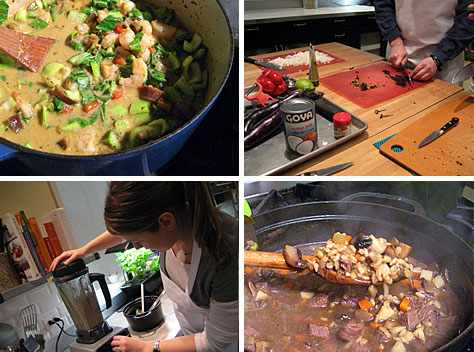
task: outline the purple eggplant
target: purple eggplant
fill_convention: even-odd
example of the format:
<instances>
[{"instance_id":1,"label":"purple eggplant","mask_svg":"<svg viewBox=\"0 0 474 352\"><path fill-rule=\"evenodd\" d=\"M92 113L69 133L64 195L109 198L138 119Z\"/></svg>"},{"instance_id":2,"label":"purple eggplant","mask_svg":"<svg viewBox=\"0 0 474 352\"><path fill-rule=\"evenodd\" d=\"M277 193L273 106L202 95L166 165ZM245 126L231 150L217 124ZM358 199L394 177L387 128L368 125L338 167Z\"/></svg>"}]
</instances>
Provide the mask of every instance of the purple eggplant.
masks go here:
<instances>
[{"instance_id":1,"label":"purple eggplant","mask_svg":"<svg viewBox=\"0 0 474 352\"><path fill-rule=\"evenodd\" d=\"M260 108L251 113L245 121L244 126L244 133L250 133L254 126L264 119L270 114L276 110L278 110L281 104L291 99L301 96L303 93L303 89L299 89L292 92L284 98L272 104L265 107Z\"/></svg>"},{"instance_id":2,"label":"purple eggplant","mask_svg":"<svg viewBox=\"0 0 474 352\"><path fill-rule=\"evenodd\" d=\"M262 121L252 128L250 132L245 133L244 140L244 145L245 149L249 149L256 145L262 141L281 127L282 123L281 113L279 109L277 109L266 116Z\"/></svg>"}]
</instances>

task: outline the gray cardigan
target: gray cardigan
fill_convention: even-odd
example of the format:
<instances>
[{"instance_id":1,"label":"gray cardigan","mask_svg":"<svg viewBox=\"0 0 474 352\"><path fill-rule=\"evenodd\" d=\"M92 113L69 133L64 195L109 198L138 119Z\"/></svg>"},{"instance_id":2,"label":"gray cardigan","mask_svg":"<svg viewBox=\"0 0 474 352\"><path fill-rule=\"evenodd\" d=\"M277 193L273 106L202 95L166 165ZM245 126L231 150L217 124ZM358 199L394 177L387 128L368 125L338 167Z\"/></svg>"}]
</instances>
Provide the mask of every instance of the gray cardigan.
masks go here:
<instances>
[{"instance_id":1,"label":"gray cardigan","mask_svg":"<svg viewBox=\"0 0 474 352\"><path fill-rule=\"evenodd\" d=\"M193 302L200 307L206 308L210 308L210 299L220 302L229 302L238 300L238 238L239 234L238 227L238 223L233 217L221 211L218 213L221 220L222 237L232 254L232 261L226 268L219 270L216 274L211 256L203 251L202 257L199 265L195 282L190 296ZM160 267L162 275L169 276L166 270L165 261L166 252L160 252Z\"/></svg>"}]
</instances>

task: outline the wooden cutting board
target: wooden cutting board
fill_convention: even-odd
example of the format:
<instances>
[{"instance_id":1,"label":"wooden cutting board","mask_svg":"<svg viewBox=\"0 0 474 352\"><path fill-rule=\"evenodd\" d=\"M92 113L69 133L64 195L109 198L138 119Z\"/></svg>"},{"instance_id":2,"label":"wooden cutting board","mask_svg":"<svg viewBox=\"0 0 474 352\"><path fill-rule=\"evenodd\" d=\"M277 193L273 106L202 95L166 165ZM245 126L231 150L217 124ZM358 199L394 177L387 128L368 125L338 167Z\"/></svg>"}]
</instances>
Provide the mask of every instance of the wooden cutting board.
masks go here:
<instances>
[{"instance_id":1,"label":"wooden cutting board","mask_svg":"<svg viewBox=\"0 0 474 352\"><path fill-rule=\"evenodd\" d=\"M426 115L390 139L380 147L380 151L385 155L420 175L425 176L439 176L443 175L464 176L474 176L474 96L464 95L457 99L442 105L437 109ZM444 126L453 117L459 117L459 124L422 148L418 148L419 143L432 132ZM398 146L402 151L396 152Z\"/></svg>"},{"instance_id":2,"label":"wooden cutting board","mask_svg":"<svg viewBox=\"0 0 474 352\"><path fill-rule=\"evenodd\" d=\"M412 87L407 83L404 87L397 84L390 76L401 76L405 77L405 75L388 63L380 63L363 67L331 75L320 79L320 83L330 89L354 103L363 108L369 108L404 94L411 92L434 81L421 82L413 81ZM360 84L365 84L369 89L363 91L360 87ZM388 76L385 72L389 72Z\"/></svg>"},{"instance_id":3,"label":"wooden cutting board","mask_svg":"<svg viewBox=\"0 0 474 352\"><path fill-rule=\"evenodd\" d=\"M302 65L286 66L282 67L287 71L276 71L282 74L288 74L297 72L302 71L309 71L309 49L305 50L307 54L308 58L308 64ZM333 59L327 63L318 63L317 66L320 67L329 65L345 61L344 59L339 58L324 51L316 49L318 52L323 53L327 55ZM301 52L301 50L294 51L296 52L287 53L283 55L279 55L267 57L260 59L269 62L272 60L279 58L284 58ZM262 70L266 68L258 66Z\"/></svg>"}]
</instances>

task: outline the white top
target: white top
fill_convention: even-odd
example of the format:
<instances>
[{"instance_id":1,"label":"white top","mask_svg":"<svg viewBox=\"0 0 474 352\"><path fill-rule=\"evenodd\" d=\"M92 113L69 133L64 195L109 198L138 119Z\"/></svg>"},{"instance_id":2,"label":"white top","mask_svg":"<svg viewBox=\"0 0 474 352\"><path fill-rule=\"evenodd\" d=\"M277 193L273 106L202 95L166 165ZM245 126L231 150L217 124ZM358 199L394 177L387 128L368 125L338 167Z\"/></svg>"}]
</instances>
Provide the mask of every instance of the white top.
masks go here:
<instances>
[{"instance_id":1,"label":"white top","mask_svg":"<svg viewBox=\"0 0 474 352\"><path fill-rule=\"evenodd\" d=\"M238 319L228 319L229 316L238 316L238 301L228 302L218 302L211 299L209 311L206 318L204 331L195 334L195 343L198 352L223 351L226 346L236 339L236 333L238 325ZM169 278L185 293L188 282L191 264L184 264L184 256L176 255L171 249L166 252L166 268Z\"/></svg>"}]
</instances>

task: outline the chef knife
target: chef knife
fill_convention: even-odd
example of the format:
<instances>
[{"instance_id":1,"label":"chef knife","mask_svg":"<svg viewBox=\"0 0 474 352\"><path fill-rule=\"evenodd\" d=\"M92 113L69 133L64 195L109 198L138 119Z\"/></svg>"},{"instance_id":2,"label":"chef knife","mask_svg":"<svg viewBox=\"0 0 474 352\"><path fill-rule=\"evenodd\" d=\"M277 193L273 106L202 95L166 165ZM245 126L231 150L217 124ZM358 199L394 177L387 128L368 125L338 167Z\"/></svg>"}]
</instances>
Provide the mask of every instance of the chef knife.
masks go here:
<instances>
[{"instance_id":1,"label":"chef knife","mask_svg":"<svg viewBox=\"0 0 474 352\"><path fill-rule=\"evenodd\" d=\"M473 62L468 65L457 71L452 80L452 84L458 84L465 81L466 80L471 77L474 77L474 62Z\"/></svg>"},{"instance_id":2,"label":"chef knife","mask_svg":"<svg viewBox=\"0 0 474 352\"><path fill-rule=\"evenodd\" d=\"M299 176L325 176L333 174L346 168L351 166L355 163L353 162L347 162L349 163L345 163L333 166L327 168L309 172L299 174Z\"/></svg>"},{"instance_id":3,"label":"chef knife","mask_svg":"<svg viewBox=\"0 0 474 352\"><path fill-rule=\"evenodd\" d=\"M279 71L286 71L286 70L280 67L265 61L258 61L249 57L244 56L244 62L252 63L253 64L264 67L274 70Z\"/></svg>"},{"instance_id":4,"label":"chef knife","mask_svg":"<svg viewBox=\"0 0 474 352\"><path fill-rule=\"evenodd\" d=\"M409 81L410 86L413 87L412 80L410 76L406 70L404 66L401 66L401 68L403 72L407 77Z\"/></svg>"},{"instance_id":5,"label":"chef knife","mask_svg":"<svg viewBox=\"0 0 474 352\"><path fill-rule=\"evenodd\" d=\"M418 148L420 148L426 145L439 137L443 134L450 129L454 127L459 123L459 119L455 117L454 116L451 120L442 127L440 129L436 130L429 135L419 144Z\"/></svg>"}]
</instances>

